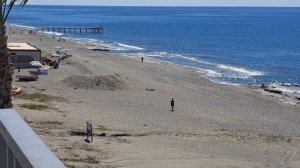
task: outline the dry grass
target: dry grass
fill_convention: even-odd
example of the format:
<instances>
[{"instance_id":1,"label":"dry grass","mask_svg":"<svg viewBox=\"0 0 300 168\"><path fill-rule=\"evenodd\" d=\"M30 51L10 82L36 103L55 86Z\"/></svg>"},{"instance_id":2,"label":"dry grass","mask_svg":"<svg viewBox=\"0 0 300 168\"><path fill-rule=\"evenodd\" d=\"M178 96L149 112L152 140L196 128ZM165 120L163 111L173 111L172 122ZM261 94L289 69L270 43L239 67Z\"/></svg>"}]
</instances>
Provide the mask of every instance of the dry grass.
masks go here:
<instances>
[{"instance_id":1,"label":"dry grass","mask_svg":"<svg viewBox=\"0 0 300 168\"><path fill-rule=\"evenodd\" d=\"M35 104L29 103L24 104L20 105L21 108L24 108L32 110L43 110L50 109L47 105Z\"/></svg>"},{"instance_id":2,"label":"dry grass","mask_svg":"<svg viewBox=\"0 0 300 168\"><path fill-rule=\"evenodd\" d=\"M55 121L38 121L40 122L36 122L36 124L45 125L63 125L63 122Z\"/></svg>"},{"instance_id":3,"label":"dry grass","mask_svg":"<svg viewBox=\"0 0 300 168\"><path fill-rule=\"evenodd\" d=\"M98 164L101 162L97 160L96 157L90 156L85 157L87 158L62 158L63 161L68 162L76 162L83 163L94 164Z\"/></svg>"},{"instance_id":4,"label":"dry grass","mask_svg":"<svg viewBox=\"0 0 300 168\"><path fill-rule=\"evenodd\" d=\"M15 96L18 98L27 100L38 101L46 102L51 101L57 100L58 101L63 101L64 99L60 97L53 96L39 93L28 93L24 91L21 91L19 95Z\"/></svg>"},{"instance_id":5,"label":"dry grass","mask_svg":"<svg viewBox=\"0 0 300 168\"><path fill-rule=\"evenodd\" d=\"M99 131L112 131L110 129L104 126L100 125L96 125L95 129Z\"/></svg>"}]
</instances>

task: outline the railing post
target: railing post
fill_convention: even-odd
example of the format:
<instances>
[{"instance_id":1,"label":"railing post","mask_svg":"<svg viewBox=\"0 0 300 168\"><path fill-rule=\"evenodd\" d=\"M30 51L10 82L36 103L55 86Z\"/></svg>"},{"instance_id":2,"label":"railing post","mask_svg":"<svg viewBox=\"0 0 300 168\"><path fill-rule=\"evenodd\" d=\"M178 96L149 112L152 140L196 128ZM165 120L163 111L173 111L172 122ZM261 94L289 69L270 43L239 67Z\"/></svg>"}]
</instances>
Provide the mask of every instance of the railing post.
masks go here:
<instances>
[{"instance_id":1,"label":"railing post","mask_svg":"<svg viewBox=\"0 0 300 168\"><path fill-rule=\"evenodd\" d=\"M66 168L63 164L54 154L48 147L30 127L19 115L15 110L11 109L1 109L0 112L0 168Z\"/></svg>"},{"instance_id":2,"label":"railing post","mask_svg":"<svg viewBox=\"0 0 300 168\"><path fill-rule=\"evenodd\" d=\"M1 132L0 135L0 167L7 168L7 145L5 141L2 137Z\"/></svg>"}]
</instances>

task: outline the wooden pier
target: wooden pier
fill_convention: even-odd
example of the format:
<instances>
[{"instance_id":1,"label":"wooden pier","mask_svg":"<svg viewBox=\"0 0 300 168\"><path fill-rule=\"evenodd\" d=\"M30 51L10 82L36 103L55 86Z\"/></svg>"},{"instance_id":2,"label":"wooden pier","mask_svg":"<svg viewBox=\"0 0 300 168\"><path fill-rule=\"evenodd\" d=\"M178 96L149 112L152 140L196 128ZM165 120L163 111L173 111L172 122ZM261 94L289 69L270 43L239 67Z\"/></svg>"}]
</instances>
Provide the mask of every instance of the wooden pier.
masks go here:
<instances>
[{"instance_id":1,"label":"wooden pier","mask_svg":"<svg viewBox=\"0 0 300 168\"><path fill-rule=\"evenodd\" d=\"M37 29L38 32L56 32L61 33L78 34L103 34L104 30L105 29L101 26L97 27L95 27L81 28L71 27L73 28L69 27L52 27Z\"/></svg>"}]
</instances>

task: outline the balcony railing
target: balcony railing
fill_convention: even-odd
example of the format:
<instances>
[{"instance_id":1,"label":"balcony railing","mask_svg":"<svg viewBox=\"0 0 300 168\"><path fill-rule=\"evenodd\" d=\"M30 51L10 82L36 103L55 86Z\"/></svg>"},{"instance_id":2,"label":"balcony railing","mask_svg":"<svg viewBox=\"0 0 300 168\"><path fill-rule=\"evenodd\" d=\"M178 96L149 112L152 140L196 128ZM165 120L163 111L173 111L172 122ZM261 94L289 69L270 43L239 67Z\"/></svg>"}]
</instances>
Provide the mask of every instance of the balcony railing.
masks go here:
<instances>
[{"instance_id":1,"label":"balcony railing","mask_svg":"<svg viewBox=\"0 0 300 168\"><path fill-rule=\"evenodd\" d=\"M65 168L64 164L61 162L47 146L30 127L19 115L14 109L4 109L0 111L0 168Z\"/></svg>"}]
</instances>

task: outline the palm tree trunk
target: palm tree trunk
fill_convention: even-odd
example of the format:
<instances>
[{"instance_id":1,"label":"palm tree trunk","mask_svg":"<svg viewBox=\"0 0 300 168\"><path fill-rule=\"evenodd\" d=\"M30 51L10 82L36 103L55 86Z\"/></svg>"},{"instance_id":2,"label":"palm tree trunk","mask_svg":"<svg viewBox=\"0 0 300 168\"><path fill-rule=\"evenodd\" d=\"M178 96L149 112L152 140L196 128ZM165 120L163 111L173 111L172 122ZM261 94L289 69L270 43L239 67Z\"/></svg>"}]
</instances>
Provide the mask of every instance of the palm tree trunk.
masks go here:
<instances>
[{"instance_id":1,"label":"palm tree trunk","mask_svg":"<svg viewBox=\"0 0 300 168\"><path fill-rule=\"evenodd\" d=\"M7 47L7 42L6 29L4 24L1 20L0 22L0 109L7 108L11 108L12 106L11 93L11 89L13 70L13 66L11 62L9 53Z\"/></svg>"}]
</instances>

